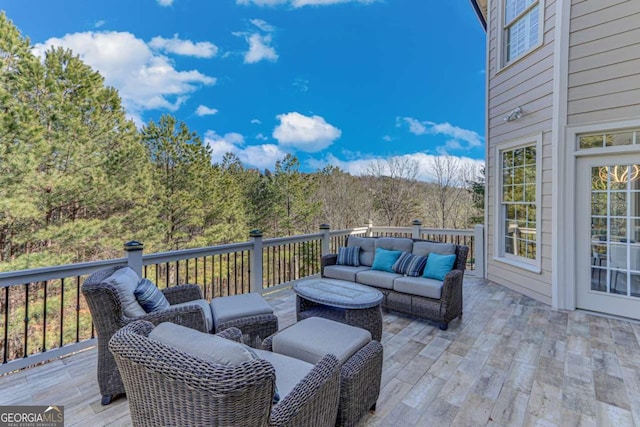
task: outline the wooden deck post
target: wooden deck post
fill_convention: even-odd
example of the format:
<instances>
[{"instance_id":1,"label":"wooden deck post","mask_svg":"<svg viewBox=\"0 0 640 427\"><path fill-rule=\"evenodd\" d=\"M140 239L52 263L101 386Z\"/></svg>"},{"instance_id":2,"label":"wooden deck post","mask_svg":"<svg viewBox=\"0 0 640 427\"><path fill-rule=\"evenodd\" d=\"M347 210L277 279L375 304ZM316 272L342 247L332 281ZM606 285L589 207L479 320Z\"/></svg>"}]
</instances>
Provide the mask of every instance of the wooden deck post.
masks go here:
<instances>
[{"instance_id":1,"label":"wooden deck post","mask_svg":"<svg viewBox=\"0 0 640 427\"><path fill-rule=\"evenodd\" d=\"M137 273L139 277L143 277L142 273L143 267L143 243L134 240L124 243L124 250L126 251L127 259L127 265Z\"/></svg>"},{"instance_id":2,"label":"wooden deck post","mask_svg":"<svg viewBox=\"0 0 640 427\"><path fill-rule=\"evenodd\" d=\"M416 219L412 221L412 228L413 226L412 233L412 238L415 239L420 239L421 237L421 228L422 222L418 219Z\"/></svg>"},{"instance_id":3,"label":"wooden deck post","mask_svg":"<svg viewBox=\"0 0 640 427\"><path fill-rule=\"evenodd\" d=\"M262 238L263 234L261 230L255 229L250 231L250 240L253 244L253 247L251 251L250 262L250 292L261 292L263 289L263 245Z\"/></svg>"},{"instance_id":4,"label":"wooden deck post","mask_svg":"<svg viewBox=\"0 0 640 427\"><path fill-rule=\"evenodd\" d=\"M330 225L325 223L326 224L322 224L318 227L320 228L320 232L323 233L322 240L322 256L326 255L330 253Z\"/></svg>"},{"instance_id":5,"label":"wooden deck post","mask_svg":"<svg viewBox=\"0 0 640 427\"><path fill-rule=\"evenodd\" d=\"M474 226L474 243L475 273L476 277L486 278L485 269L485 256L484 227L481 223Z\"/></svg>"}]
</instances>

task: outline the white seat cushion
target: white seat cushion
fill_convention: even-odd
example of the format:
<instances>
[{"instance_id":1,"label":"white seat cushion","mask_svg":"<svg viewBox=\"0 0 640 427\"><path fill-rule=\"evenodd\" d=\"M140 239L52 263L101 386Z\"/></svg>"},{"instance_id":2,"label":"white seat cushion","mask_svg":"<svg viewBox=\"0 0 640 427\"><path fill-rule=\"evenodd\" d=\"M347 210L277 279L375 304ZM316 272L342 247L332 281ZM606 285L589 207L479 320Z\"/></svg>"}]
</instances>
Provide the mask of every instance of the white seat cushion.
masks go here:
<instances>
[{"instance_id":1,"label":"white seat cushion","mask_svg":"<svg viewBox=\"0 0 640 427\"><path fill-rule=\"evenodd\" d=\"M355 282L357 273L363 271L370 270L370 266L363 266L357 267L341 265L333 265L324 267L324 276L329 278L348 281Z\"/></svg>"},{"instance_id":2,"label":"white seat cushion","mask_svg":"<svg viewBox=\"0 0 640 427\"><path fill-rule=\"evenodd\" d=\"M442 290L443 282L438 280L420 277L407 277L409 276L397 278L394 282L393 290L400 292L436 299L440 299Z\"/></svg>"},{"instance_id":3,"label":"white seat cushion","mask_svg":"<svg viewBox=\"0 0 640 427\"><path fill-rule=\"evenodd\" d=\"M386 289L393 289L393 283L395 279L402 277L403 276L399 274L376 270L366 270L358 273L356 277L356 282L358 283Z\"/></svg>"},{"instance_id":4,"label":"white seat cushion","mask_svg":"<svg viewBox=\"0 0 640 427\"><path fill-rule=\"evenodd\" d=\"M237 295L213 298L210 304L210 309L213 316L214 325L217 331L219 325L228 321L250 316L266 314L273 314L273 309L264 299L259 293L249 293Z\"/></svg>"},{"instance_id":5,"label":"white seat cushion","mask_svg":"<svg viewBox=\"0 0 640 427\"><path fill-rule=\"evenodd\" d=\"M276 386L280 397L280 401L288 394L292 391L295 386L311 371L314 365L301 360L284 355L264 350L254 349L259 358L270 362L273 366L276 372Z\"/></svg>"},{"instance_id":6,"label":"white seat cushion","mask_svg":"<svg viewBox=\"0 0 640 427\"><path fill-rule=\"evenodd\" d=\"M171 305L172 308L184 306L195 305L201 307L205 317L207 331L212 331L212 329L214 324L210 306L208 302L204 299L198 299L182 303Z\"/></svg>"},{"instance_id":7,"label":"white seat cushion","mask_svg":"<svg viewBox=\"0 0 640 427\"><path fill-rule=\"evenodd\" d=\"M342 364L360 349L372 340L370 331L319 317L309 317L279 332L273 337L272 346L274 352L315 364L326 354L334 354Z\"/></svg>"}]
</instances>

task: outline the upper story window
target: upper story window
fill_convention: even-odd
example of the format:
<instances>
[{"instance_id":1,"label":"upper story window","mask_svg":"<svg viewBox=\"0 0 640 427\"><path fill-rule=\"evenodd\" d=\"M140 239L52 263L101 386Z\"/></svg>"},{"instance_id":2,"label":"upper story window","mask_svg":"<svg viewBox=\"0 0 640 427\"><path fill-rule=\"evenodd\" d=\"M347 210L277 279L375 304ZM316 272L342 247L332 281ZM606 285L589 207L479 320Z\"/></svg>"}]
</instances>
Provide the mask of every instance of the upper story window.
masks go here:
<instances>
[{"instance_id":1,"label":"upper story window","mask_svg":"<svg viewBox=\"0 0 640 427\"><path fill-rule=\"evenodd\" d=\"M541 43L542 33L541 28L542 24L541 13L541 9L544 7L543 0L502 0L504 7L503 33L504 51L504 65L505 65L520 57Z\"/></svg>"}]
</instances>

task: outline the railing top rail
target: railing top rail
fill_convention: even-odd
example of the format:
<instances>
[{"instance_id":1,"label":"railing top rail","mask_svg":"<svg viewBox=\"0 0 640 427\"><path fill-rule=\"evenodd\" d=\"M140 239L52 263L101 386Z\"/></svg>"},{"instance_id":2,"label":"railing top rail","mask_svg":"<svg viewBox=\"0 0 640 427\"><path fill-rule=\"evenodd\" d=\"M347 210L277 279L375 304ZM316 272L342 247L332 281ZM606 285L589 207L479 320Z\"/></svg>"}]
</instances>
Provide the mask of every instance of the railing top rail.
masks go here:
<instances>
[{"instance_id":1,"label":"railing top rail","mask_svg":"<svg viewBox=\"0 0 640 427\"><path fill-rule=\"evenodd\" d=\"M421 234L449 235L464 236L474 236L474 229L453 229L431 228L421 228L420 231Z\"/></svg>"},{"instance_id":2,"label":"railing top rail","mask_svg":"<svg viewBox=\"0 0 640 427\"><path fill-rule=\"evenodd\" d=\"M127 258L119 258L110 260L94 261L56 266L6 272L0 273L0 288L34 282L58 279L89 274L99 269L117 265L127 264Z\"/></svg>"},{"instance_id":3,"label":"railing top rail","mask_svg":"<svg viewBox=\"0 0 640 427\"><path fill-rule=\"evenodd\" d=\"M331 230L330 232L330 236L335 236L350 235L366 233L368 231L368 227L357 227L355 228L339 230Z\"/></svg>"},{"instance_id":4,"label":"railing top rail","mask_svg":"<svg viewBox=\"0 0 640 427\"><path fill-rule=\"evenodd\" d=\"M263 246L268 247L279 246L285 244L301 242L321 239L323 237L323 233L314 233L312 234L307 234L295 236L280 237L276 238L271 238L263 240Z\"/></svg>"},{"instance_id":5,"label":"railing top rail","mask_svg":"<svg viewBox=\"0 0 640 427\"><path fill-rule=\"evenodd\" d=\"M375 226L370 229L374 233L382 232L395 233L411 233L413 229L414 228L408 227L386 226Z\"/></svg>"},{"instance_id":6,"label":"railing top rail","mask_svg":"<svg viewBox=\"0 0 640 427\"><path fill-rule=\"evenodd\" d=\"M240 243L236 243L212 246L201 248L185 249L181 250L143 255L143 265L150 265L187 259L190 259L214 255L253 250L253 242L242 242Z\"/></svg>"}]
</instances>

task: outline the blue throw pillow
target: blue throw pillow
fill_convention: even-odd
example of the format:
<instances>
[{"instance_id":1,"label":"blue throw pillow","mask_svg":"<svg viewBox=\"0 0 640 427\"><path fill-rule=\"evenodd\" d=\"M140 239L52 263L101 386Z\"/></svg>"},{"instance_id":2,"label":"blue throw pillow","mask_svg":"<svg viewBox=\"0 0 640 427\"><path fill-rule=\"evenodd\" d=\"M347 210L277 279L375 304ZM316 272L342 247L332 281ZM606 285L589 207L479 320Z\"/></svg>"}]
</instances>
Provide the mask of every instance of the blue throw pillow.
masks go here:
<instances>
[{"instance_id":1,"label":"blue throw pillow","mask_svg":"<svg viewBox=\"0 0 640 427\"><path fill-rule=\"evenodd\" d=\"M387 250L380 248L376 248L375 255L372 267L370 267L374 270L386 271L392 273L394 272L393 267L394 264L401 255L402 251L395 251Z\"/></svg>"},{"instance_id":2,"label":"blue throw pillow","mask_svg":"<svg viewBox=\"0 0 640 427\"><path fill-rule=\"evenodd\" d=\"M423 277L435 279L443 281L445 277L452 269L456 259L456 254L443 255L436 253L430 253L428 256L424 272Z\"/></svg>"},{"instance_id":3,"label":"blue throw pillow","mask_svg":"<svg viewBox=\"0 0 640 427\"><path fill-rule=\"evenodd\" d=\"M360 250L360 246L355 246L351 247L340 247L338 251L337 262L336 260L337 265L355 266L356 267L360 266L359 258Z\"/></svg>"},{"instance_id":4,"label":"blue throw pillow","mask_svg":"<svg viewBox=\"0 0 640 427\"><path fill-rule=\"evenodd\" d=\"M147 313L163 310L170 308L170 304L162 292L157 288L155 284L148 279L144 278L138 284L134 292L134 294L139 303Z\"/></svg>"},{"instance_id":5,"label":"blue throw pillow","mask_svg":"<svg viewBox=\"0 0 640 427\"><path fill-rule=\"evenodd\" d=\"M393 266L393 270L397 273L412 277L419 277L422 273L424 269L427 262L427 257L423 256L414 255L408 252L403 252L397 260Z\"/></svg>"}]
</instances>

